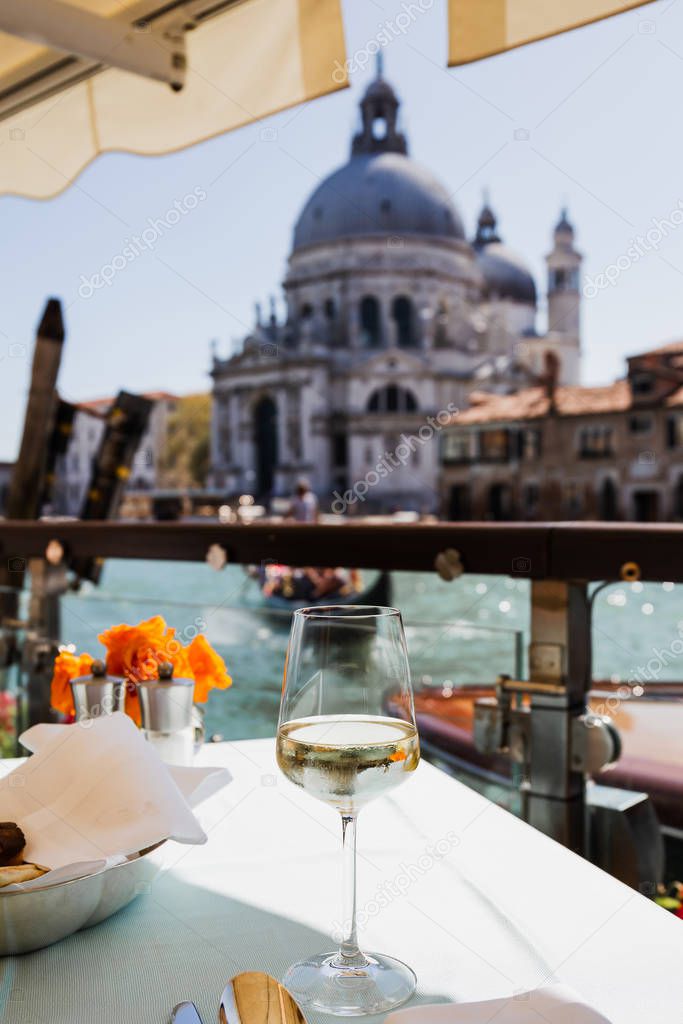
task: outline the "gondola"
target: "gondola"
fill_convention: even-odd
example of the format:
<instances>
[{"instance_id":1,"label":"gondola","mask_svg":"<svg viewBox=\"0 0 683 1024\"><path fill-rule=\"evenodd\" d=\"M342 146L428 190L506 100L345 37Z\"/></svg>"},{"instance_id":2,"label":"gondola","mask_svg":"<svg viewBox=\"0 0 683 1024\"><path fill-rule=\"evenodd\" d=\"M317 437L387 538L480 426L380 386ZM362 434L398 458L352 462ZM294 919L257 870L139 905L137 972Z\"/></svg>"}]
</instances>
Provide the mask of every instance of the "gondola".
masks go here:
<instances>
[{"instance_id":1,"label":"gondola","mask_svg":"<svg viewBox=\"0 0 683 1024\"><path fill-rule=\"evenodd\" d=\"M359 590L347 590L343 592L329 593L318 599L308 599L290 598L280 595L262 595L263 608L278 614L290 613L300 608L306 607L330 605L357 605L355 604L386 606L391 604L391 596L392 592L390 574L386 572L380 572L377 577L370 585Z\"/></svg>"}]
</instances>

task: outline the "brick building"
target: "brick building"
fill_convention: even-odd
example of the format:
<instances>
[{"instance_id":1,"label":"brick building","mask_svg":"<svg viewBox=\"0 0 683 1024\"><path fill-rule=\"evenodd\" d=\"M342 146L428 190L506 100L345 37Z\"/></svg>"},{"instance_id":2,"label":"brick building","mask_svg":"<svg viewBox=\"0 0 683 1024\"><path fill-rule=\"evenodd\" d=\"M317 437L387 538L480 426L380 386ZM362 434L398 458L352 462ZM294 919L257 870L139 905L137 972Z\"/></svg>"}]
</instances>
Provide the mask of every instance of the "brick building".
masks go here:
<instances>
[{"instance_id":1,"label":"brick building","mask_svg":"<svg viewBox=\"0 0 683 1024\"><path fill-rule=\"evenodd\" d=\"M472 394L471 406L456 416L442 432L440 489L443 515L451 519L504 520L570 520L583 519L663 521L683 520L683 341L628 358L627 377L603 387L557 386L556 366L551 358L538 384L509 395Z\"/></svg>"}]
</instances>

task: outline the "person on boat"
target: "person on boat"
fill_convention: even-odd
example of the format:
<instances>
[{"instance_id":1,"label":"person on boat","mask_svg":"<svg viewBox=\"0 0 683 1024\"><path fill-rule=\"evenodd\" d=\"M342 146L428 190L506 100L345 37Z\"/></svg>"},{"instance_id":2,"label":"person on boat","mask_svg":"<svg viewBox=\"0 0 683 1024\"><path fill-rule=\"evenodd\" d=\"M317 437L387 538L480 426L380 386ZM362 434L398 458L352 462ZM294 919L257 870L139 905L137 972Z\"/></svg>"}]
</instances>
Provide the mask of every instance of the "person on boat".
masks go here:
<instances>
[{"instance_id":1,"label":"person on boat","mask_svg":"<svg viewBox=\"0 0 683 1024\"><path fill-rule=\"evenodd\" d=\"M312 595L315 600L319 600L323 598L333 596L342 593L345 585L345 576L343 570L334 568L320 568L322 569L310 570L311 577L315 582L315 588Z\"/></svg>"},{"instance_id":2,"label":"person on boat","mask_svg":"<svg viewBox=\"0 0 683 1024\"><path fill-rule=\"evenodd\" d=\"M319 510L319 504L316 496L311 489L308 480L301 478L297 483L294 496L291 503L288 515L298 522L307 523L313 523L318 520Z\"/></svg>"},{"instance_id":3,"label":"person on boat","mask_svg":"<svg viewBox=\"0 0 683 1024\"><path fill-rule=\"evenodd\" d=\"M260 588L264 597L279 597L289 600L310 600L317 597L316 591L320 582L320 571L311 567L293 568L282 565L275 566L269 565Z\"/></svg>"},{"instance_id":4,"label":"person on boat","mask_svg":"<svg viewBox=\"0 0 683 1024\"><path fill-rule=\"evenodd\" d=\"M338 595L346 597L359 592L362 585L360 575L357 570L347 570L343 568L318 568L314 567L292 568L280 565L269 565L264 571L261 583L261 591L264 597L280 597L290 600L306 600L318 601Z\"/></svg>"},{"instance_id":5,"label":"person on boat","mask_svg":"<svg viewBox=\"0 0 683 1024\"><path fill-rule=\"evenodd\" d=\"M343 582L335 569L310 567L290 570L289 576L283 579L279 594L289 599L297 600L316 601L339 592Z\"/></svg>"}]
</instances>

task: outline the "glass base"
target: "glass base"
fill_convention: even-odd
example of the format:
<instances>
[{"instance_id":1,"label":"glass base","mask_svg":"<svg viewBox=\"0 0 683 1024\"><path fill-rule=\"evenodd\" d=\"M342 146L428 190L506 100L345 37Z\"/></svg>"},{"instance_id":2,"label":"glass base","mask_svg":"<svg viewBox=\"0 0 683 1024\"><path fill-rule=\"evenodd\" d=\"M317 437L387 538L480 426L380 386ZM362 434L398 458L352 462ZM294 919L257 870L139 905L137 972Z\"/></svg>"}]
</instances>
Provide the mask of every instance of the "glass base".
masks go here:
<instances>
[{"instance_id":1,"label":"glass base","mask_svg":"<svg viewBox=\"0 0 683 1024\"><path fill-rule=\"evenodd\" d=\"M339 952L318 955L292 965L281 982L301 1006L337 1016L359 1016L386 1012L406 1002L416 990L416 976L408 966L393 958L375 953L364 954L360 964L345 961Z\"/></svg>"}]
</instances>

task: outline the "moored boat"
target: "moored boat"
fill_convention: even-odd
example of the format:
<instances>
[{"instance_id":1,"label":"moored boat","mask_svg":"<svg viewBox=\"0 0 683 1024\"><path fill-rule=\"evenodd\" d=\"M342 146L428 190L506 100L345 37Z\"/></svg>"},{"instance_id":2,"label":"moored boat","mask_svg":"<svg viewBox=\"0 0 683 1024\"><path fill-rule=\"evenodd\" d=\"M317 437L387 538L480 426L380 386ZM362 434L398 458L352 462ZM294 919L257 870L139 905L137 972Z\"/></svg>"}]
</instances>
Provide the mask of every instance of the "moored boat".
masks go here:
<instances>
[{"instance_id":1,"label":"moored boat","mask_svg":"<svg viewBox=\"0 0 683 1024\"><path fill-rule=\"evenodd\" d=\"M299 608L317 605L350 605L355 604L387 606L391 604L391 582L389 573L381 572L367 585L358 571L341 569L326 570L306 568L294 569L288 566L272 564L257 573L263 606L274 613L291 612Z\"/></svg>"},{"instance_id":2,"label":"moored boat","mask_svg":"<svg viewBox=\"0 0 683 1024\"><path fill-rule=\"evenodd\" d=\"M609 714L622 737L623 751L617 763L601 772L597 779L600 784L649 794L663 827L683 832L683 759L680 755L680 738L683 733L683 686L679 684L658 684L642 692L642 687L623 688L609 683L596 683L589 697L590 708L597 714ZM495 697L494 687L465 687L454 689L423 688L415 693L415 713L422 742L425 746L463 769L486 775L504 784L509 782L511 774L510 760L505 754L486 754L476 749L473 736L474 706L476 699Z\"/></svg>"}]
</instances>

